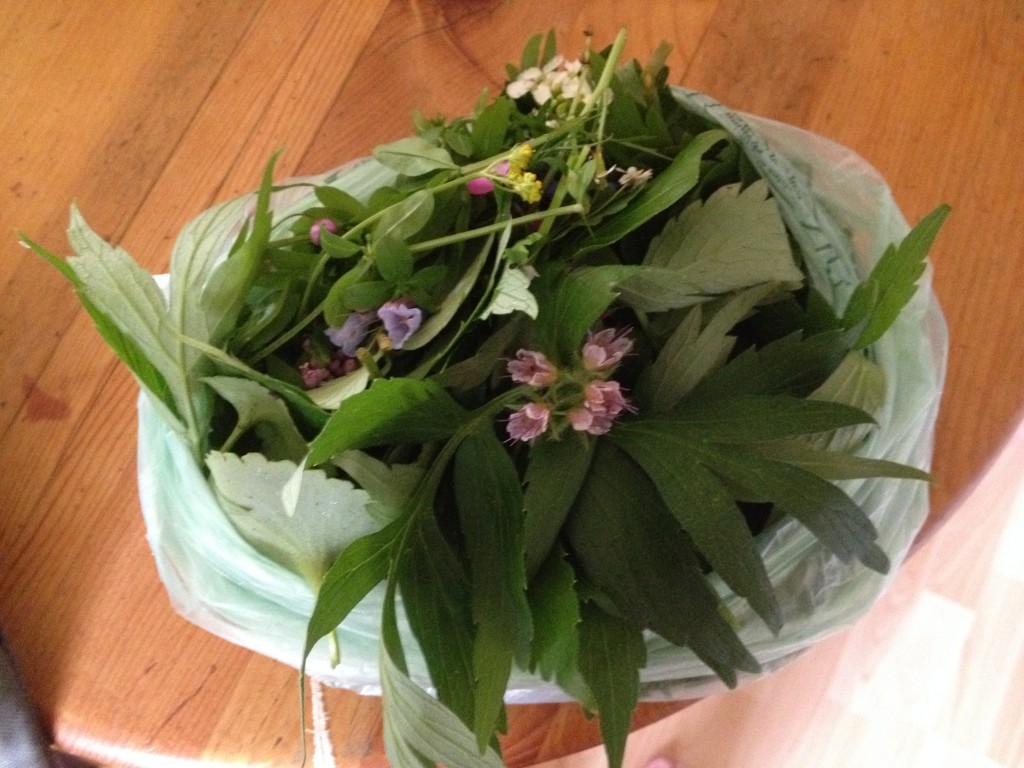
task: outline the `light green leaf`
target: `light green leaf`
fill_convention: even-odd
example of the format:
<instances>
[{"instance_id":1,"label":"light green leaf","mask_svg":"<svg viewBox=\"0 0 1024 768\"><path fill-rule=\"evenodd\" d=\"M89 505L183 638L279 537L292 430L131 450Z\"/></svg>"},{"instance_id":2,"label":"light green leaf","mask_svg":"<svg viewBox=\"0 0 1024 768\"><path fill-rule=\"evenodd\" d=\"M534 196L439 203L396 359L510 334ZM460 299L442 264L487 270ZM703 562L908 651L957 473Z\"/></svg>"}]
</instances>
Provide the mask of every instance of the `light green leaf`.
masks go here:
<instances>
[{"instance_id":1,"label":"light green leaf","mask_svg":"<svg viewBox=\"0 0 1024 768\"><path fill-rule=\"evenodd\" d=\"M349 450L334 457L333 462L347 474L362 488L370 494L372 501L367 510L389 520L410 501L413 493L424 474L423 468L417 465L405 464L389 465L361 451Z\"/></svg>"},{"instance_id":2,"label":"light green leaf","mask_svg":"<svg viewBox=\"0 0 1024 768\"><path fill-rule=\"evenodd\" d=\"M457 168L448 152L444 149L420 137L407 137L391 143L377 146L373 151L374 158L383 165L401 174L412 177L419 176L432 171Z\"/></svg>"},{"instance_id":3,"label":"light green leaf","mask_svg":"<svg viewBox=\"0 0 1024 768\"><path fill-rule=\"evenodd\" d=\"M803 274L795 263L786 230L774 199L769 196L767 182L760 180L741 191L739 184L728 185L716 190L707 201L693 203L667 225L653 240L644 261L645 265L678 270L682 277L707 294L722 294L763 283L773 282L798 286L803 282Z\"/></svg>"},{"instance_id":4,"label":"light green leaf","mask_svg":"<svg viewBox=\"0 0 1024 768\"><path fill-rule=\"evenodd\" d=\"M434 207L434 196L427 190L421 189L414 192L406 198L384 210L376 225L374 232L377 239L388 237L401 241L407 240L423 229L430 220Z\"/></svg>"},{"instance_id":5,"label":"light green leaf","mask_svg":"<svg viewBox=\"0 0 1024 768\"><path fill-rule=\"evenodd\" d=\"M836 402L852 406L874 416L880 412L886 400L887 392L885 370L859 352L850 352L829 378L820 386L808 395L808 399ZM871 431L872 425L865 424L846 427L833 432L803 437L806 443L815 447L835 451L851 451L863 441Z\"/></svg>"},{"instance_id":6,"label":"light green leaf","mask_svg":"<svg viewBox=\"0 0 1024 768\"><path fill-rule=\"evenodd\" d=\"M264 554L302 576L314 589L318 588L333 561L354 541L381 529L380 520L365 511L371 496L346 481L328 478L319 470L306 471L295 515L289 517L280 501L282 487L294 473L296 465L289 461L268 461L262 454L248 454L243 457L214 451L205 457L215 491L232 522L246 540Z\"/></svg>"},{"instance_id":7,"label":"light green leaf","mask_svg":"<svg viewBox=\"0 0 1024 768\"><path fill-rule=\"evenodd\" d=\"M255 427L261 439L263 455L272 460L300 461L306 453L306 441L295 425L291 415L283 401L261 385L248 379L226 376L215 376L201 379L234 407L239 417L234 432L238 436Z\"/></svg>"},{"instance_id":8,"label":"light green leaf","mask_svg":"<svg viewBox=\"0 0 1024 768\"><path fill-rule=\"evenodd\" d=\"M867 318L867 323L856 342L855 349L863 349L878 340L892 324L916 291L918 281L925 271L928 252L950 210L949 206L943 204L931 212L915 226L900 244L890 246L876 264L868 278L855 291L842 318L845 328L855 328Z\"/></svg>"},{"instance_id":9,"label":"light green leaf","mask_svg":"<svg viewBox=\"0 0 1024 768\"><path fill-rule=\"evenodd\" d=\"M494 290L490 302L480 314L480 319L485 319L493 314L498 315L509 314L519 310L535 320L538 312L538 305L536 297L529 290L531 279L522 269L506 266Z\"/></svg>"}]
</instances>

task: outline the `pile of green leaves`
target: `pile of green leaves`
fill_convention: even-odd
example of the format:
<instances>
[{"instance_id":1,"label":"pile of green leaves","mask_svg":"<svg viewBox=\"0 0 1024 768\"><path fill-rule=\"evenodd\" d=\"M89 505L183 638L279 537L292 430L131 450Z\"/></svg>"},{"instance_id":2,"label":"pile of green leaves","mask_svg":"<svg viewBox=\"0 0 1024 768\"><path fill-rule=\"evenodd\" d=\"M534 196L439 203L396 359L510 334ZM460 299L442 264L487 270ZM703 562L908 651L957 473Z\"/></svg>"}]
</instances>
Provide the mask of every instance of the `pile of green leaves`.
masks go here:
<instances>
[{"instance_id":1,"label":"pile of green leaves","mask_svg":"<svg viewBox=\"0 0 1024 768\"><path fill-rule=\"evenodd\" d=\"M884 377L869 351L910 299L946 210L942 207L890 248L840 312L806 282L803 260L765 183L726 132L686 112L670 93L662 48L650 64L618 64L624 37L607 50L587 50L582 68L589 88L570 99L482 98L471 116L450 121L417 118L417 136L378 148L373 157L391 176L369 195L356 197L339 180L309 187L300 203L278 211L272 201L295 188L274 186L272 160L257 195L225 203L202 214L183 231L172 252L169 296L123 251L106 243L73 211L69 237L76 254L65 262L23 238L69 278L102 334L203 464L226 513L253 546L304 577L318 595L302 653L305 659L382 582L386 584L380 658L387 750L394 765L499 766L504 694L514 667L554 682L599 716L611 766L620 765L645 659L646 632L689 649L729 685L758 667L707 577L714 571L776 633L783 620L758 547L758 531L793 517L838 557L884 573L890 565L867 515L833 481L858 477L927 478L920 470L855 454L884 392ZM504 421L531 393L509 381L504 362L522 348L539 350L561 368L574 369L588 333L600 327L630 328L635 344L618 373L634 409L601 436L567 430L524 443L505 440ZM426 320L399 350L374 342L358 351L359 366L314 389L304 388L299 361L325 352L324 330L399 297L423 308ZM499 186L491 195L470 195L466 183L518 154L526 144L541 200ZM437 695L431 696L410 679L397 616L398 594ZM554 37L532 39L510 82L555 60ZM614 181L628 167L651 170L650 182L631 186ZM309 230L326 218L338 225L312 241Z\"/></svg>"}]
</instances>

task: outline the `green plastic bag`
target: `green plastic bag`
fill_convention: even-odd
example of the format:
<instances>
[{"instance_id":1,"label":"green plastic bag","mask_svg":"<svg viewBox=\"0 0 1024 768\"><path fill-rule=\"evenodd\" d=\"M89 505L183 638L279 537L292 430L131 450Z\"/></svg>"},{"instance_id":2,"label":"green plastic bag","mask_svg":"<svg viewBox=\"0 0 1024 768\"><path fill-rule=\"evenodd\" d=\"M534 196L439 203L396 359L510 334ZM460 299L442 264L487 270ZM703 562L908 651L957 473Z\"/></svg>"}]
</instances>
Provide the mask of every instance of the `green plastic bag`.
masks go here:
<instances>
[{"instance_id":1,"label":"green plastic bag","mask_svg":"<svg viewBox=\"0 0 1024 768\"><path fill-rule=\"evenodd\" d=\"M302 579L250 547L229 522L185 444L163 423L143 394L139 402L139 486L148 539L172 604L184 618L225 639L298 668L308 620L315 596ZM910 230L883 179L864 160L846 148L798 128L734 112L702 94L677 88L675 94L689 110L715 121L736 137L759 172L768 180L786 223L808 257L811 281L840 309L856 284L889 244L901 240ZM716 580L721 596L740 623L739 636L768 673L812 645L857 620L880 597L928 514L927 486L881 478L845 482L840 485L868 513L878 530L878 543L888 554L894 568L884 577L855 562L844 564L828 553L810 532L792 520L759 536L759 545L786 622L776 637L743 601ZM930 286L930 270L893 327L871 349L872 358L885 370L888 392L877 426L859 449L860 454L926 468L930 465L934 427L945 371L948 332ZM313 650L305 669L323 683L379 695L378 636L383 587L371 593L338 629L342 663L332 668L325 642ZM723 689L723 684L691 652L649 635L647 666L641 673L643 699L678 699L702 696ZM331 183L362 199L394 178L392 172L367 159L316 178L318 183ZM509 704L567 700L560 688L524 672L514 671L505 697ZM411 678L429 688L425 664L407 627L403 626ZM274 201L280 215L309 204L309 192L301 189Z\"/></svg>"}]
</instances>

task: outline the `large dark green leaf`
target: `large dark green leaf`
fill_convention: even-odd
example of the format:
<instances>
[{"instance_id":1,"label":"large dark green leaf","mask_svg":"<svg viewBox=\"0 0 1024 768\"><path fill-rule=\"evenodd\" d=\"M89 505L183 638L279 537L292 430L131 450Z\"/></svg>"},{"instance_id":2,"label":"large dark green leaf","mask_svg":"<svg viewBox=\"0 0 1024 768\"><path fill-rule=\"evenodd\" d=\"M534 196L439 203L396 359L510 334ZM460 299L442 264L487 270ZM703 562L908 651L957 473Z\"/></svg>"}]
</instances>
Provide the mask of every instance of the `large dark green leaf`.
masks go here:
<instances>
[{"instance_id":1,"label":"large dark green leaf","mask_svg":"<svg viewBox=\"0 0 1024 768\"><path fill-rule=\"evenodd\" d=\"M537 443L531 449L525 477L526 489L524 499L525 517L525 553L527 574L533 575L548 556L555 544L588 470L593 450L593 441L580 434L571 434L560 440L544 440Z\"/></svg>"},{"instance_id":2,"label":"large dark green leaf","mask_svg":"<svg viewBox=\"0 0 1024 768\"><path fill-rule=\"evenodd\" d=\"M582 605L582 621L579 627L580 640L579 659L580 672L592 692L598 712L609 768L621 768L632 716L639 694L639 671L646 662L646 651L641 627L628 619L607 613L591 601Z\"/></svg>"},{"instance_id":3,"label":"large dark green leaf","mask_svg":"<svg viewBox=\"0 0 1024 768\"><path fill-rule=\"evenodd\" d=\"M716 477L702 466L671 423L648 421L639 429L626 425L612 432L613 441L636 461L651 479L665 504L692 539L696 547L732 590L745 599L774 632L778 632L782 624L779 606L755 541L742 512Z\"/></svg>"},{"instance_id":4,"label":"large dark green leaf","mask_svg":"<svg viewBox=\"0 0 1024 768\"><path fill-rule=\"evenodd\" d=\"M504 696L514 657L527 657L532 633L530 612L526 597L526 579L523 556L523 502L518 474L507 451L491 431L476 431L464 439L455 455L454 480L462 536L469 561L472 586L472 613L477 632L472 652L476 691L474 725L479 747L483 750L492 736L502 712Z\"/></svg>"},{"instance_id":5,"label":"large dark green leaf","mask_svg":"<svg viewBox=\"0 0 1024 768\"><path fill-rule=\"evenodd\" d=\"M719 598L703 574L693 543L664 505L654 487L634 461L606 441L600 441L590 471L567 527L570 544L589 580L612 599L619 612L677 645L687 646L730 686L736 685L736 669L758 671L759 667L723 615Z\"/></svg>"}]
</instances>

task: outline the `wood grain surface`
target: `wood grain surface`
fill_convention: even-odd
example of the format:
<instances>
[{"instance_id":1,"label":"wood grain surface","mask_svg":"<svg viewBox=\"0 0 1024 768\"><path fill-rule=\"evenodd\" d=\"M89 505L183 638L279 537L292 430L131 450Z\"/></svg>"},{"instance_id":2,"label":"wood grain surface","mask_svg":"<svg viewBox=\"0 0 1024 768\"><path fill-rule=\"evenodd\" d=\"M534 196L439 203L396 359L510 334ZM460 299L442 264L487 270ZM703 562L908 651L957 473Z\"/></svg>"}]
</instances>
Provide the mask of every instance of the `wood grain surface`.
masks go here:
<instances>
[{"instance_id":1,"label":"wood grain surface","mask_svg":"<svg viewBox=\"0 0 1024 768\"><path fill-rule=\"evenodd\" d=\"M470 110L481 88L500 89L505 66L532 32L554 27L569 50L591 29L600 43L628 26L627 55L645 58L662 39L672 43L672 81L706 92L734 108L797 124L850 146L882 171L911 222L944 201L954 208L933 252L934 284L950 325L951 353L936 448L930 531L951 513L1021 417L1024 395L1024 5L1020 0L664 0L396 0L322 1L3 0L0 7L0 482L0 625L51 736L61 749L102 763L163 766L158 758L293 765L301 759L295 671L208 635L174 614L152 564L139 511L135 478L135 384L106 348L60 275L16 244L15 229L62 253L70 203L76 202L96 229L155 272L166 271L171 244L182 226L205 207L256 186L267 156L283 146L279 175L318 173L411 132L411 111L457 115ZM596 744L597 730L568 705L512 707L506 753L510 763L527 766ZM336 762L346 766L384 766L379 701L340 691L326 692ZM678 704L641 706L637 726L662 718Z\"/></svg>"}]
</instances>

